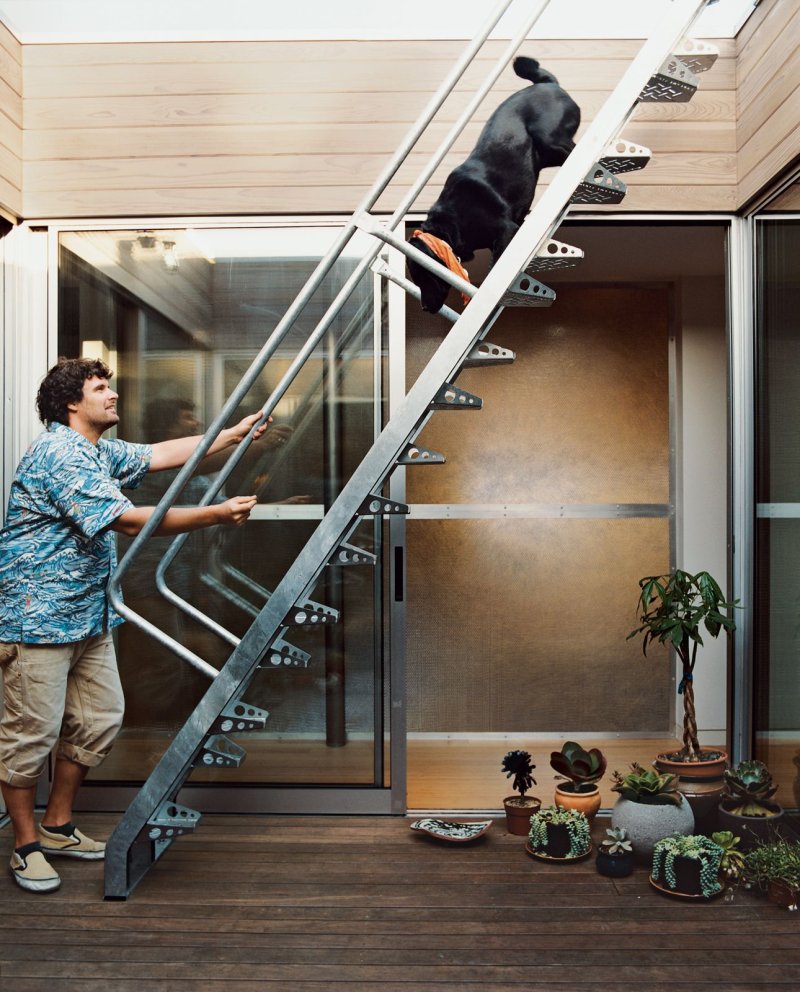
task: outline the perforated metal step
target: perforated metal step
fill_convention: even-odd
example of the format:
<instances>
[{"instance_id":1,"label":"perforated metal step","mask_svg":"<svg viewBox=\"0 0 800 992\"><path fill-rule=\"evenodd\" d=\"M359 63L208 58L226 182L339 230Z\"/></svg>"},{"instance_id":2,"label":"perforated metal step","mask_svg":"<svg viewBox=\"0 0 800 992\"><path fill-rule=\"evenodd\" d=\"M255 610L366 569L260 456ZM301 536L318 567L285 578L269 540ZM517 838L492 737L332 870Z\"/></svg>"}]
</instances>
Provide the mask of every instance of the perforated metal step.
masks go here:
<instances>
[{"instance_id":1,"label":"perforated metal step","mask_svg":"<svg viewBox=\"0 0 800 992\"><path fill-rule=\"evenodd\" d=\"M240 745L223 735L213 735L206 740L200 753L195 760L195 765L202 767L239 767L246 757L246 751Z\"/></svg>"},{"instance_id":2,"label":"perforated metal step","mask_svg":"<svg viewBox=\"0 0 800 992\"><path fill-rule=\"evenodd\" d=\"M646 167L651 158L651 152L648 148L633 143L620 138L610 144L601 158L599 164L613 174L618 174L642 169Z\"/></svg>"},{"instance_id":3,"label":"perforated metal step","mask_svg":"<svg viewBox=\"0 0 800 992\"><path fill-rule=\"evenodd\" d=\"M515 362L516 354L511 350L485 341L481 341L473 347L463 363L464 368L488 367L498 364L509 364Z\"/></svg>"},{"instance_id":4,"label":"perforated metal step","mask_svg":"<svg viewBox=\"0 0 800 992\"><path fill-rule=\"evenodd\" d=\"M375 555L362 549L344 542L339 547L328 563L330 565L342 566L363 565L376 565L377 559Z\"/></svg>"},{"instance_id":5,"label":"perforated metal step","mask_svg":"<svg viewBox=\"0 0 800 992\"><path fill-rule=\"evenodd\" d=\"M577 187L570 200L570 204L615 204L621 202L627 191L627 186L611 172L601 165L597 163L584 178L584 179Z\"/></svg>"},{"instance_id":6,"label":"perforated metal step","mask_svg":"<svg viewBox=\"0 0 800 992\"><path fill-rule=\"evenodd\" d=\"M539 272L556 270L575 266L584 258L584 252L580 249L551 238L545 244L530 261L524 270L529 276Z\"/></svg>"},{"instance_id":7,"label":"perforated metal step","mask_svg":"<svg viewBox=\"0 0 800 992\"><path fill-rule=\"evenodd\" d=\"M439 391L431 403L432 408L438 410L463 409L471 409L478 410L482 408L483 402L481 398L450 383L446 383Z\"/></svg>"},{"instance_id":8,"label":"perforated metal step","mask_svg":"<svg viewBox=\"0 0 800 992\"><path fill-rule=\"evenodd\" d=\"M508 307L547 307L552 305L556 298L556 292L545 285L526 272L520 274L509 287L508 291L501 298L501 305Z\"/></svg>"},{"instance_id":9,"label":"perforated metal step","mask_svg":"<svg viewBox=\"0 0 800 992\"><path fill-rule=\"evenodd\" d=\"M200 821L202 813L171 801L165 801L158 808L153 816L147 821L147 837L153 841L170 840L176 837L193 831Z\"/></svg>"},{"instance_id":10,"label":"perforated metal step","mask_svg":"<svg viewBox=\"0 0 800 992\"><path fill-rule=\"evenodd\" d=\"M311 660L311 655L288 643L283 638L279 638L268 648L258 667L272 669L289 667L298 668L307 668Z\"/></svg>"},{"instance_id":11,"label":"perforated metal step","mask_svg":"<svg viewBox=\"0 0 800 992\"><path fill-rule=\"evenodd\" d=\"M427 464L444 464L446 460L445 456L438 452L423 447L411 442L397 460L397 464L405 466Z\"/></svg>"},{"instance_id":12,"label":"perforated metal step","mask_svg":"<svg viewBox=\"0 0 800 992\"><path fill-rule=\"evenodd\" d=\"M674 54L681 62L687 66L692 73L699 73L707 71L712 68L719 56L719 48L709 42L686 38L676 50Z\"/></svg>"},{"instance_id":13,"label":"perforated metal step","mask_svg":"<svg viewBox=\"0 0 800 992\"><path fill-rule=\"evenodd\" d=\"M642 91L639 97L639 102L689 102L697 89L699 82L696 76L690 70L686 64L673 55L663 63L659 70L652 76Z\"/></svg>"},{"instance_id":14,"label":"perforated metal step","mask_svg":"<svg viewBox=\"0 0 800 992\"><path fill-rule=\"evenodd\" d=\"M269 718L268 711L239 700L234 700L227 705L212 726L212 732L227 733L233 731L244 732L264 729Z\"/></svg>"}]
</instances>

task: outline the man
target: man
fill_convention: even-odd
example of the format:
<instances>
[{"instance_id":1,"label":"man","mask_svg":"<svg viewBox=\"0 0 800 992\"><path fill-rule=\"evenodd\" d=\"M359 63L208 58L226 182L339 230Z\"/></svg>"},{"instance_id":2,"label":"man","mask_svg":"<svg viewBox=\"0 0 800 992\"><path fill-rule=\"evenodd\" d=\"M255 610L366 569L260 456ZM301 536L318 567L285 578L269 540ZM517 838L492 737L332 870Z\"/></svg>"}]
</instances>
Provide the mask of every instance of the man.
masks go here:
<instances>
[{"instance_id":1,"label":"man","mask_svg":"<svg viewBox=\"0 0 800 992\"><path fill-rule=\"evenodd\" d=\"M121 726L124 704L110 631L123 620L109 607L106 584L115 566L115 532L133 536L139 532L153 513L153 506L134 506L120 490L136 487L146 474L181 467L199 444L200 436L174 438L150 445L102 439L103 432L118 423L117 396L108 383L112 373L101 361L62 358L47 374L36 397L39 415L46 428L22 459L11 487L6 524L0 533L0 670L3 676L4 706L0 727L0 786L16 839L9 869L19 886L34 892L53 891L61 883L46 854L93 860L104 858L105 845L85 836L72 823L73 802L89 768L98 765L108 753ZM257 500L249 495L202 507L171 507L155 534L173 535L216 525L243 525ZM211 454L236 445L251 431L256 439L267 429L256 414L223 431L210 448ZM37 831L34 821L35 785L56 742L55 768L47 807Z\"/></svg>"}]
</instances>

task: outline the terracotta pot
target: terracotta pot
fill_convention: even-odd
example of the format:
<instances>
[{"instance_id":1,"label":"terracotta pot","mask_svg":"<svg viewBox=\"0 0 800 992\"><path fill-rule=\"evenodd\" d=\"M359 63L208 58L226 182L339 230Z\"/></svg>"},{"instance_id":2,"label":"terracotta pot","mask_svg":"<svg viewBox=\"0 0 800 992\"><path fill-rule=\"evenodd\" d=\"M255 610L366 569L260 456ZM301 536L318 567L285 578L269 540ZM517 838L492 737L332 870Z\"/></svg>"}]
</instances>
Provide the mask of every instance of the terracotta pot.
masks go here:
<instances>
[{"instance_id":1,"label":"terracotta pot","mask_svg":"<svg viewBox=\"0 0 800 992\"><path fill-rule=\"evenodd\" d=\"M775 880L768 883L767 892L767 896L768 900L776 904L787 908L792 911L796 911L798 900L800 893L788 883L782 880Z\"/></svg>"},{"instance_id":2,"label":"terracotta pot","mask_svg":"<svg viewBox=\"0 0 800 992\"><path fill-rule=\"evenodd\" d=\"M591 791L581 792L572 791L573 784L569 783L562 786L557 786L554 799L555 805L568 809L573 809L585 814L590 823L601 807L601 797L599 787L593 786Z\"/></svg>"},{"instance_id":3,"label":"terracotta pot","mask_svg":"<svg viewBox=\"0 0 800 992\"><path fill-rule=\"evenodd\" d=\"M507 828L509 833L516 836L527 836L530 830L530 817L541 809L541 802L538 798L530 796L512 796L504 799L503 803L506 815Z\"/></svg>"},{"instance_id":4,"label":"terracotta pot","mask_svg":"<svg viewBox=\"0 0 800 992\"><path fill-rule=\"evenodd\" d=\"M741 838L740 846L742 850L751 850L756 844L768 842L781 824L784 814L783 808L778 804L767 800L763 804L773 815L763 817L745 816L732 812L729 807L737 804L736 800L723 799L718 808L718 822L720 830L728 830Z\"/></svg>"},{"instance_id":5,"label":"terracotta pot","mask_svg":"<svg viewBox=\"0 0 800 992\"><path fill-rule=\"evenodd\" d=\"M701 749L701 756L710 755L706 759L694 762L676 760L674 756L677 752L662 753L657 755L654 764L660 773L674 774L683 780L694 781L717 778L721 778L728 765L728 754L721 749L715 748Z\"/></svg>"}]
</instances>

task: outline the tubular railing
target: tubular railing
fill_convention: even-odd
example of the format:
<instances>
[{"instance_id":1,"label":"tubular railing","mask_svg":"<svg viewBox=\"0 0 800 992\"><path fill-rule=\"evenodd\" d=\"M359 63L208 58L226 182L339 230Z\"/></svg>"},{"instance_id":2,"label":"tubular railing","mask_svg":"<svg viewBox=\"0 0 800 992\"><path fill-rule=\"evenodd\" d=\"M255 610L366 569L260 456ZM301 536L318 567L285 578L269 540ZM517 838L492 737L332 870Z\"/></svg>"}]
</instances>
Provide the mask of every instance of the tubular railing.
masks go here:
<instances>
[{"instance_id":1,"label":"tubular railing","mask_svg":"<svg viewBox=\"0 0 800 992\"><path fill-rule=\"evenodd\" d=\"M218 670L126 605L122 599L121 584L123 577L149 537L153 535L185 485L292 327L308 301L316 291L371 210L493 30L515 0L502 0L462 54L382 173L319 263L209 427L197 447L166 491L143 528L134 539L110 579L108 590L109 600L116 611L211 679L217 678ZM551 0L537 0L524 22L437 150L408 190L386 224L391 231L399 224L474 114L479 105L518 49ZM364 274L383 248L382 241L377 240L355 268L261 410L259 423L265 422L297 375ZM249 447L253 436L248 436L239 444L200 501L201 506L212 502ZM201 621L229 641L235 636L196 610ZM168 565L183 545L187 535L178 535L168 550ZM414 253L420 264L433 269L444 278L450 276L435 268L423 253ZM458 286L472 296L476 288L454 277Z\"/></svg>"}]
</instances>

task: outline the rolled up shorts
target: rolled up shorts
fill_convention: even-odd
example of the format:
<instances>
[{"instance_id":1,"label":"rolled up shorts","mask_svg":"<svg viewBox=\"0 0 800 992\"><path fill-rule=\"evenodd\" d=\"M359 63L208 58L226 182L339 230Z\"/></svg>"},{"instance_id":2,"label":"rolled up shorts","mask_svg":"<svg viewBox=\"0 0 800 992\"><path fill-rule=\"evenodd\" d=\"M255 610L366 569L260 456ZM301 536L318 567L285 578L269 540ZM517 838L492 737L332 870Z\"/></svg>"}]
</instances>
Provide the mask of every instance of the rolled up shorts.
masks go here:
<instances>
[{"instance_id":1,"label":"rolled up shorts","mask_svg":"<svg viewBox=\"0 0 800 992\"><path fill-rule=\"evenodd\" d=\"M57 645L0 643L0 671L3 683L3 711L0 720L0 778L7 784L19 787L33 787L46 765L49 754L57 744L56 755L91 768L100 764L110 750L122 724L124 701L111 634L107 633L69 644Z\"/></svg>"}]
</instances>

